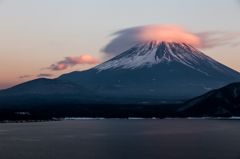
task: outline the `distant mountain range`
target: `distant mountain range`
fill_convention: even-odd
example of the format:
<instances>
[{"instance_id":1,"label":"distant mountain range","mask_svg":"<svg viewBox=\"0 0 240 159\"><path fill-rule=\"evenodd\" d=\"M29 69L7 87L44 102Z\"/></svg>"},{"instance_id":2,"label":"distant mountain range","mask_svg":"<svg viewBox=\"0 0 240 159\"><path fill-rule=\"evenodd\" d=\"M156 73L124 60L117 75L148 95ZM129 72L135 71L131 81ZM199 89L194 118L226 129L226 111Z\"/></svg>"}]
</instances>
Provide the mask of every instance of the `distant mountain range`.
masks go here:
<instances>
[{"instance_id":1,"label":"distant mountain range","mask_svg":"<svg viewBox=\"0 0 240 159\"><path fill-rule=\"evenodd\" d=\"M91 91L82 86L70 81L53 79L40 78L20 84L8 89L2 90L0 92L0 108L9 109L24 108L38 106L42 106L60 104L78 103L83 101L86 103L98 97Z\"/></svg>"},{"instance_id":2,"label":"distant mountain range","mask_svg":"<svg viewBox=\"0 0 240 159\"><path fill-rule=\"evenodd\" d=\"M94 95L95 94L91 91L82 86L79 85L73 82L65 80L49 79L44 78L40 78L38 79L37 79L20 84L8 89L2 90L0 92L0 96L12 96L31 95L62 95L66 94L70 95L73 94L77 94L81 95L88 96Z\"/></svg>"}]
</instances>

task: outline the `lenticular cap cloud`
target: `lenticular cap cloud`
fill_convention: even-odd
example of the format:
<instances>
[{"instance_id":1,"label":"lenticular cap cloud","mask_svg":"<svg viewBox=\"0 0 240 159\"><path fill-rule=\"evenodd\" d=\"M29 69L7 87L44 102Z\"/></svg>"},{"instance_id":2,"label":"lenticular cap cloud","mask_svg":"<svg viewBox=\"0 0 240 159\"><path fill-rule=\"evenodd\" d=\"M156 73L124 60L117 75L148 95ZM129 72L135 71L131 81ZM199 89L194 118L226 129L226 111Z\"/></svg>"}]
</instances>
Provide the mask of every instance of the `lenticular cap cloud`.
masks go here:
<instances>
[{"instance_id":1,"label":"lenticular cap cloud","mask_svg":"<svg viewBox=\"0 0 240 159\"><path fill-rule=\"evenodd\" d=\"M133 46L143 42L151 41L155 41L182 42L187 43L199 47L201 44L201 39L195 35L188 32L186 27L185 26L177 25L166 24L164 25L154 25L135 27L122 30L118 31L111 35L117 35L117 37L112 40L102 51L106 53L107 54L117 54L124 50L128 49Z\"/></svg>"},{"instance_id":2,"label":"lenticular cap cloud","mask_svg":"<svg viewBox=\"0 0 240 159\"><path fill-rule=\"evenodd\" d=\"M155 41L162 42L160 41L173 42L184 43L189 44L197 48L209 48L214 47L218 45L226 44L228 41L233 39L239 36L239 33L234 33L215 31L207 31L200 33L194 33L190 32L186 26L179 25L165 24L160 25L152 25L136 27L126 29L118 31L112 34L112 36L117 36L106 45L107 46L100 51L104 52L108 57L112 57L140 43L151 41Z\"/></svg>"}]
</instances>

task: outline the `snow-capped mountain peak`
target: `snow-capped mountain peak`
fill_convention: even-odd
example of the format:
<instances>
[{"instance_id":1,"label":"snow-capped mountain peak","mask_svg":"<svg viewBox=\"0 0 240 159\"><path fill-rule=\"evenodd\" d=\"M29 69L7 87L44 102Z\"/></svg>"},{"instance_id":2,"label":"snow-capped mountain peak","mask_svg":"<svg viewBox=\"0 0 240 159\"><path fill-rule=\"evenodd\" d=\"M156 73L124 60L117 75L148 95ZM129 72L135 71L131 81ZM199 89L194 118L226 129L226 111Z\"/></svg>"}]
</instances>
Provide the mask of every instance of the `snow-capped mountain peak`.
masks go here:
<instances>
[{"instance_id":1,"label":"snow-capped mountain peak","mask_svg":"<svg viewBox=\"0 0 240 159\"><path fill-rule=\"evenodd\" d=\"M140 96L144 97L171 98L186 98L205 93L213 89L219 88L229 83L240 81L240 73L218 62L196 49L190 45L184 43L168 42L161 42L151 41L153 42L142 43L135 46L115 57L97 66L85 71L79 72L74 72L60 76L59 79L71 80L85 86L91 90L95 90L107 96L122 96L126 97L133 96L131 97Z\"/></svg>"},{"instance_id":2,"label":"snow-capped mountain peak","mask_svg":"<svg viewBox=\"0 0 240 159\"><path fill-rule=\"evenodd\" d=\"M95 67L97 69L100 71L110 69L120 69L118 68L127 69L135 69L145 67L150 67L157 64L161 63L165 63L178 62L201 72L207 75L207 73L202 67L202 65L207 65L213 67L218 70L223 71L220 64L211 58L204 54L199 51L190 45L184 43L168 42L160 42L152 41L154 42L149 42L136 45L136 46L131 48L123 53Z\"/></svg>"}]
</instances>

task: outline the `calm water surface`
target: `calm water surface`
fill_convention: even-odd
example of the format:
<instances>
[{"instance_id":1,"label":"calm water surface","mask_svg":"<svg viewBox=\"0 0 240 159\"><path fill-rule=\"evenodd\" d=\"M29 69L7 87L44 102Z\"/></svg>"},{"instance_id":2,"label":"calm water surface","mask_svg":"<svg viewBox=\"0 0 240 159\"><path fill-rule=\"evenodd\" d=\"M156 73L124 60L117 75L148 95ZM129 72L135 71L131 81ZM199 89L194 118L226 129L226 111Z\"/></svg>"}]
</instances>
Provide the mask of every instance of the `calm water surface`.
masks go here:
<instances>
[{"instance_id":1,"label":"calm water surface","mask_svg":"<svg viewBox=\"0 0 240 159\"><path fill-rule=\"evenodd\" d=\"M49 122L33 123L18 123L0 124L0 158L3 159L90 159L216 159L240 159L240 120L188 120L184 119L164 120L136 120L113 119L109 120L84 120Z\"/></svg>"}]
</instances>

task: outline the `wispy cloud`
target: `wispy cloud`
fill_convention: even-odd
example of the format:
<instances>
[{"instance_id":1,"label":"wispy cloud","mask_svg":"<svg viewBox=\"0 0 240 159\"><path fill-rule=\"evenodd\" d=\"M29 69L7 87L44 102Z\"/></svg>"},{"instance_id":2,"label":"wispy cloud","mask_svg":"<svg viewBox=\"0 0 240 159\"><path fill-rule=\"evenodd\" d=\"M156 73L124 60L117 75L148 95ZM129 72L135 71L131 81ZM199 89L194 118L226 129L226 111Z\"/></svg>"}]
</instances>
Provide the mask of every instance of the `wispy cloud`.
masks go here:
<instances>
[{"instance_id":1,"label":"wispy cloud","mask_svg":"<svg viewBox=\"0 0 240 159\"><path fill-rule=\"evenodd\" d=\"M30 75L26 75L22 76L17 77L21 79L24 78L28 78L32 76Z\"/></svg>"},{"instance_id":2,"label":"wispy cloud","mask_svg":"<svg viewBox=\"0 0 240 159\"><path fill-rule=\"evenodd\" d=\"M37 75L37 77L49 77L54 75L52 74L46 74L40 73L42 74Z\"/></svg>"},{"instance_id":3,"label":"wispy cloud","mask_svg":"<svg viewBox=\"0 0 240 159\"><path fill-rule=\"evenodd\" d=\"M203 32L195 34L201 39L201 47L199 48L212 48L218 46L229 44L231 44L230 46L234 46L232 44L235 44L230 40L236 39L234 38L240 37L240 33L235 32L231 32L215 31L206 31L208 32Z\"/></svg>"},{"instance_id":4,"label":"wispy cloud","mask_svg":"<svg viewBox=\"0 0 240 159\"><path fill-rule=\"evenodd\" d=\"M54 64L53 63L50 67L42 68L45 69L49 69L55 71L57 71L65 69L69 67L72 67L79 64L96 64L101 63L98 60L89 55L83 55L79 57L65 57L65 59Z\"/></svg>"},{"instance_id":5,"label":"wispy cloud","mask_svg":"<svg viewBox=\"0 0 240 159\"><path fill-rule=\"evenodd\" d=\"M186 43L191 45L197 48L203 48L203 49L215 47L221 45L230 44L232 40L240 36L240 33L233 32L213 31L208 31L197 33L193 33L189 31L188 27L180 25L165 24L161 25L152 25L136 27L126 29L118 31L112 34L112 35L116 36L110 43L106 45L107 46L100 51L104 52L108 57L114 56L140 43L150 41L162 41L177 42Z\"/></svg>"}]
</instances>

